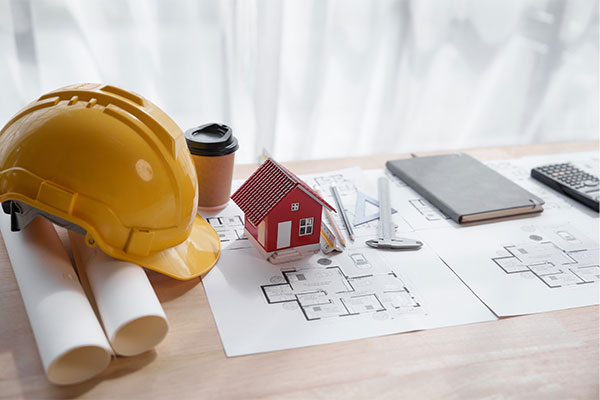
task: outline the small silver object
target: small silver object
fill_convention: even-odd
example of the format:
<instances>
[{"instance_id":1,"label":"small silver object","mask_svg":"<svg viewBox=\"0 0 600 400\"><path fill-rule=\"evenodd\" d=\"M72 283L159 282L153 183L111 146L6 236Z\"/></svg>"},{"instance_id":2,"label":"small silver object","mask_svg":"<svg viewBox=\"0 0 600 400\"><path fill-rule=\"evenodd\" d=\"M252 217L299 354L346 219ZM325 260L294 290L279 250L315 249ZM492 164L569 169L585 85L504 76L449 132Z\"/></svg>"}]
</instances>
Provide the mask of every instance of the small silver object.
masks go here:
<instances>
[{"instance_id":1,"label":"small silver object","mask_svg":"<svg viewBox=\"0 0 600 400\"><path fill-rule=\"evenodd\" d=\"M395 237L395 231L391 216L391 211L389 191L389 184L387 178L381 177L378 181L378 192L380 212L379 231L379 239L366 240L366 244L371 247L381 249L389 249L402 250L419 249L423 243L412 239Z\"/></svg>"},{"instance_id":2,"label":"small silver object","mask_svg":"<svg viewBox=\"0 0 600 400\"><path fill-rule=\"evenodd\" d=\"M352 226L346 213L346 211L342 202L340 194L335 184L331 184L331 189L333 196L336 202L341 215L349 237L351 241L354 241L354 232Z\"/></svg>"}]
</instances>

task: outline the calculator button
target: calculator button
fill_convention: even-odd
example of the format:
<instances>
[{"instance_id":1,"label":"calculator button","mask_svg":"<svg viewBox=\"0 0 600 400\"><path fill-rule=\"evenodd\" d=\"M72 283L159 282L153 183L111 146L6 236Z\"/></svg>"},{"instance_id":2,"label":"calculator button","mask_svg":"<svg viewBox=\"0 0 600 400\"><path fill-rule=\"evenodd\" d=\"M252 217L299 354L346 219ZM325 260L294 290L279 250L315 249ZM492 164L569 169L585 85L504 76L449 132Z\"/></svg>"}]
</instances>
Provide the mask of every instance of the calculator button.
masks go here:
<instances>
[{"instance_id":1,"label":"calculator button","mask_svg":"<svg viewBox=\"0 0 600 400\"><path fill-rule=\"evenodd\" d=\"M598 177L582 170L569 163L563 163L559 164L552 164L532 169L531 174L532 177L558 190L565 189L570 190L563 193L588 206L597 211L598 205L600 186Z\"/></svg>"}]
</instances>

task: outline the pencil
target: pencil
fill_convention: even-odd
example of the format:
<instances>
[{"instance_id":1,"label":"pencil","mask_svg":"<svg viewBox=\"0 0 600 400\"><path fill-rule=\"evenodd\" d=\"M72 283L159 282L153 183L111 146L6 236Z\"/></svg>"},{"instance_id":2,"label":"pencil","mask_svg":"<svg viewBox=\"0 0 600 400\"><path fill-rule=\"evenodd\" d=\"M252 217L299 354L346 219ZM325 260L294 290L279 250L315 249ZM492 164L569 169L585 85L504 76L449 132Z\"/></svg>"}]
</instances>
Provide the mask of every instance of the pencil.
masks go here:
<instances>
[{"instance_id":1,"label":"pencil","mask_svg":"<svg viewBox=\"0 0 600 400\"><path fill-rule=\"evenodd\" d=\"M346 246L346 242L330 210L324 207L325 212L328 220L333 230L336 237L339 241L341 245L345 247ZM314 190L319 196L323 197L323 193L319 190L318 186L314 186Z\"/></svg>"},{"instance_id":2,"label":"pencil","mask_svg":"<svg viewBox=\"0 0 600 400\"><path fill-rule=\"evenodd\" d=\"M331 185L331 190L337 205L340 211L343 221L348 233L350 240L354 242L354 233L351 224L349 220L342 202L340 194L335 185Z\"/></svg>"}]
</instances>

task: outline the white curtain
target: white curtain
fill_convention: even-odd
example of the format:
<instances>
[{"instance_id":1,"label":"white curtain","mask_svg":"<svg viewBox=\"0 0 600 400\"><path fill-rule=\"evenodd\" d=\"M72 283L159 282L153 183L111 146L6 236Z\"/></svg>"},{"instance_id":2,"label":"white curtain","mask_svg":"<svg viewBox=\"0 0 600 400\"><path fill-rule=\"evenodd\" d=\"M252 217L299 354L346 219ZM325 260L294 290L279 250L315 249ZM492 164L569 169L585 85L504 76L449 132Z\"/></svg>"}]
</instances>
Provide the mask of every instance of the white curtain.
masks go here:
<instances>
[{"instance_id":1,"label":"white curtain","mask_svg":"<svg viewBox=\"0 0 600 400\"><path fill-rule=\"evenodd\" d=\"M291 0L168 1L164 0L0 0L0 125L25 104L42 93L68 84L85 81L110 83L136 91L160 105L184 129L210 121L229 123L241 143L237 161L253 162L263 147L279 160L304 159L567 140L598 139L599 116L598 2L594 0Z\"/></svg>"}]
</instances>

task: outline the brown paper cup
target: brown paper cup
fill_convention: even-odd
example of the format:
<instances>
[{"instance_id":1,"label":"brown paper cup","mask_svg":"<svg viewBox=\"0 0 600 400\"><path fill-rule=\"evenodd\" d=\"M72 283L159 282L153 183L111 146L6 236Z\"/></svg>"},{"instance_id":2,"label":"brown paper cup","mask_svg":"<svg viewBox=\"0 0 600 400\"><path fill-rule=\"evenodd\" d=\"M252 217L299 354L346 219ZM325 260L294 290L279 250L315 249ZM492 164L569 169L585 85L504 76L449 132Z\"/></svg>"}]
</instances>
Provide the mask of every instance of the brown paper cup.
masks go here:
<instances>
[{"instance_id":1,"label":"brown paper cup","mask_svg":"<svg viewBox=\"0 0 600 400\"><path fill-rule=\"evenodd\" d=\"M231 128L222 124L210 123L187 130L185 134L187 144L193 159L198 179L198 209L205 211L218 211L226 206L230 196L235 152L238 148L238 141L232 134Z\"/></svg>"},{"instance_id":2,"label":"brown paper cup","mask_svg":"<svg viewBox=\"0 0 600 400\"><path fill-rule=\"evenodd\" d=\"M207 211L217 211L225 207L229 200L231 189L235 152L227 155L213 157L192 155L198 178L198 188L199 192L198 203L198 208Z\"/></svg>"}]
</instances>

